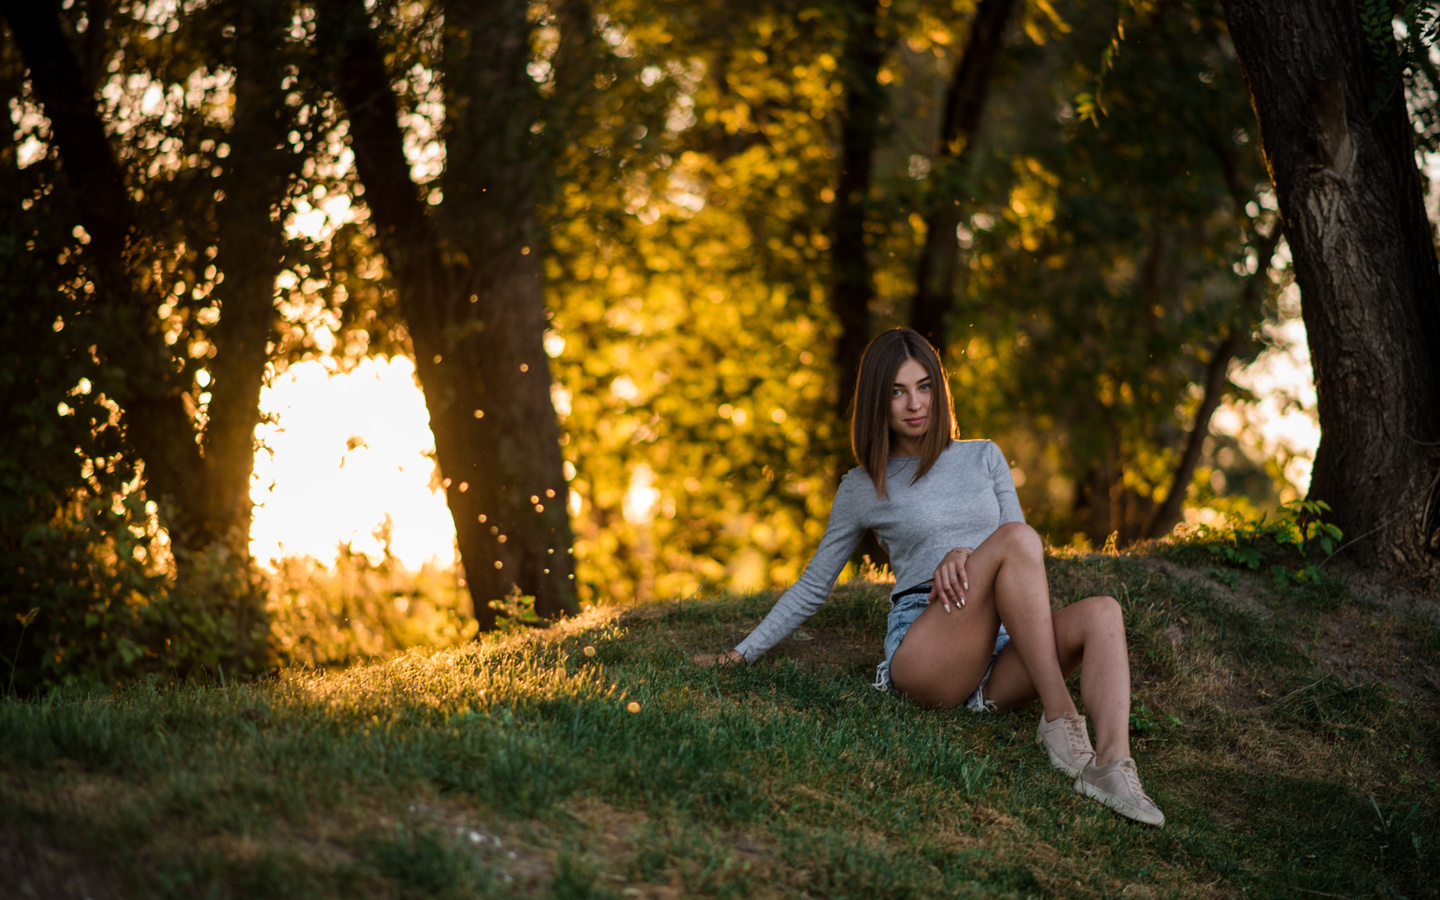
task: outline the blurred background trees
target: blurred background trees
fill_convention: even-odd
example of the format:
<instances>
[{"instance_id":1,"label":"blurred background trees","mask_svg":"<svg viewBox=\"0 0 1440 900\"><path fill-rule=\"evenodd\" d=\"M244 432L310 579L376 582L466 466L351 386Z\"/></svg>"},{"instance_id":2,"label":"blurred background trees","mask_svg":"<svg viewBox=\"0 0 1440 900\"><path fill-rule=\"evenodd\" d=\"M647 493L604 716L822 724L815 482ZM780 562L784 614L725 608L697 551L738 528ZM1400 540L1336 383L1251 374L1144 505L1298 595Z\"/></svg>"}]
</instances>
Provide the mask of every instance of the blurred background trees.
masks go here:
<instances>
[{"instance_id":1,"label":"blurred background trees","mask_svg":"<svg viewBox=\"0 0 1440 900\"><path fill-rule=\"evenodd\" d=\"M285 586L247 554L260 390L301 359L344 371L368 355L410 354L424 391L465 577L444 601L488 628L502 617L551 616L594 604L784 584L798 576L823 530L835 477L850 464L844 415L860 347L881 328L914 323L946 351L963 434L995 438L1010 456L1027 515L1056 544L1100 547L1164 535L1183 520L1266 508L1302 490L1249 434L1210 434L1216 409L1245 397L1230 376L1258 355L1289 310L1290 259L1246 87L1218 2L1180 0L1108 7L1043 0L829 0L465 2L5 0L0 76L13 127L0 149L5 270L3 406L10 439L0 451L0 654L15 664L17 688L146 671L254 671L299 652ZM412 610L389 572L354 575L353 584L381 585ZM375 652L376 644L352 640L336 653ZM473 634L451 620L425 634Z\"/></svg>"}]
</instances>

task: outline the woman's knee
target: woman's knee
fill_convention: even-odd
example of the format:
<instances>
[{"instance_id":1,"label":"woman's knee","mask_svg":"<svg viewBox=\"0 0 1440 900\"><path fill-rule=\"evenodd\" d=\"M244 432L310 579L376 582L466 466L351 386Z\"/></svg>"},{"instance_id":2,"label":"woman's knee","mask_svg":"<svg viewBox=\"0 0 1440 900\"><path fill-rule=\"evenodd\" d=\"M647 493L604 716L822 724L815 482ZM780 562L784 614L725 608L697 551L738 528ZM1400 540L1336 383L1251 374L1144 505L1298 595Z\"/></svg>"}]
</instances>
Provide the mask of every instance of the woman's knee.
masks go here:
<instances>
[{"instance_id":1,"label":"woman's knee","mask_svg":"<svg viewBox=\"0 0 1440 900\"><path fill-rule=\"evenodd\" d=\"M994 536L1002 541L1006 547L1027 555L1043 559L1043 541L1034 528L1024 522L1010 522L1002 525L995 531Z\"/></svg>"},{"instance_id":2,"label":"woman's knee","mask_svg":"<svg viewBox=\"0 0 1440 900\"><path fill-rule=\"evenodd\" d=\"M1124 622L1123 609L1114 597L1106 595L1088 597L1078 603L1085 610L1085 622L1092 628L1118 631L1124 633Z\"/></svg>"}]
</instances>

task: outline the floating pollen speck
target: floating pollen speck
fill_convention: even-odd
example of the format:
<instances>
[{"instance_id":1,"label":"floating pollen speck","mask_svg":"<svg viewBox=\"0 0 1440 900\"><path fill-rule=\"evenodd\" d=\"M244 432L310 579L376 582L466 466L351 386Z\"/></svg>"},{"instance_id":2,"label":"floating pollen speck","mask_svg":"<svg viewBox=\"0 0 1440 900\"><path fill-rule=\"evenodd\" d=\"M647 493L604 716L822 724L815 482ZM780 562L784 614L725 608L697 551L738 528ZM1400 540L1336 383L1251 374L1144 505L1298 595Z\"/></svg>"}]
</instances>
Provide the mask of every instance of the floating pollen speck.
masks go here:
<instances>
[{"instance_id":1,"label":"floating pollen speck","mask_svg":"<svg viewBox=\"0 0 1440 900\"><path fill-rule=\"evenodd\" d=\"M626 707L627 711L631 713L639 713L641 709L641 705L636 701L630 701Z\"/></svg>"},{"instance_id":2,"label":"floating pollen speck","mask_svg":"<svg viewBox=\"0 0 1440 900\"><path fill-rule=\"evenodd\" d=\"M583 648L584 656L593 658L596 654L597 651L593 645L588 645Z\"/></svg>"}]
</instances>

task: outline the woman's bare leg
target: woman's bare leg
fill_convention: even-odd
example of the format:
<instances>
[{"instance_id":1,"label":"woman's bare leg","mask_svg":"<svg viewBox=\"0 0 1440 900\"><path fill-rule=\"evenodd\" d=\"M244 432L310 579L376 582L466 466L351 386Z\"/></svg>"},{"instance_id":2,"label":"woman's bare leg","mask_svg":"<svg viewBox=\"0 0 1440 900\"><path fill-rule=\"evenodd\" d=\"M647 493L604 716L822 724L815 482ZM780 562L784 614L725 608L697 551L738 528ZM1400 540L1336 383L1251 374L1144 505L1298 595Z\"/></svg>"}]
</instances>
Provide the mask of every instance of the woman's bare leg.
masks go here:
<instances>
[{"instance_id":1,"label":"woman's bare leg","mask_svg":"<svg viewBox=\"0 0 1440 900\"><path fill-rule=\"evenodd\" d=\"M1113 597L1094 595L1053 613L1053 627L1060 670L1066 676L1080 668L1080 690L1095 732L1095 765L1103 765L1131 755L1128 738L1131 692L1128 654L1121 608ZM986 689L986 697L1000 709L1015 709L1032 702L1037 695L1023 661L1007 647L1000 655Z\"/></svg>"},{"instance_id":2,"label":"woman's bare leg","mask_svg":"<svg viewBox=\"0 0 1440 900\"><path fill-rule=\"evenodd\" d=\"M1060 664L1044 566L1042 541L1033 529L1021 523L1007 523L985 540L965 562L969 585L964 605L947 612L941 604L933 602L909 629L892 659L891 676L898 690L923 706L949 707L963 703L974 690L988 666L1000 623L1004 621L1012 639L1001 659L1013 653L1032 695L1040 697L1047 720L1077 711L1065 685ZM1021 682L1009 685L1012 692L1022 688Z\"/></svg>"},{"instance_id":3,"label":"woman's bare leg","mask_svg":"<svg viewBox=\"0 0 1440 900\"><path fill-rule=\"evenodd\" d=\"M999 624L1004 621L1012 641L1000 654L985 694L999 709L1014 709L1040 698L1047 721L1076 710L1063 679L1080 667L1081 692L1095 729L1097 766L1129 755L1130 677L1123 619L1119 605L1112 597L1092 597L1051 613L1041 542L1034 530L1017 522L1000 527L967 561L968 589L965 604L947 613L939 603L933 603L910 628L892 660L891 676L898 690L923 706L956 707L970 696L988 666Z\"/></svg>"}]
</instances>

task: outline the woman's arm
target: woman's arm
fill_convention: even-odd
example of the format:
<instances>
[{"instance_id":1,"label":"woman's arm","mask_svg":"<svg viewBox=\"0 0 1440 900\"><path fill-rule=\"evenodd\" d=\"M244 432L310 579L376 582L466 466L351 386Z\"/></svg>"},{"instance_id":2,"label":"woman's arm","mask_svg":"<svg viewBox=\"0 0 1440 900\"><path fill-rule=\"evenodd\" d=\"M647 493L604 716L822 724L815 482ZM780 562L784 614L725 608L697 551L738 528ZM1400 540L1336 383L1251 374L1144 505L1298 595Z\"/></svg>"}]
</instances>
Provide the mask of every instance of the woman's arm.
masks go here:
<instances>
[{"instance_id":1,"label":"woman's arm","mask_svg":"<svg viewBox=\"0 0 1440 900\"><path fill-rule=\"evenodd\" d=\"M1003 452L998 446L991 442L990 446L989 461L991 475L996 497L1000 508L1000 524L1025 521L1023 511L1020 505L1011 470Z\"/></svg>"}]
</instances>

